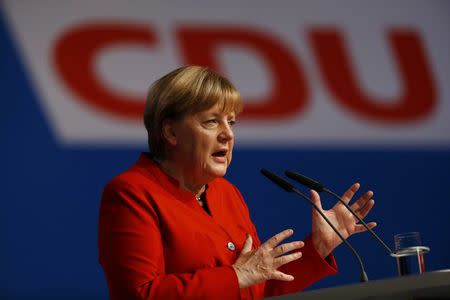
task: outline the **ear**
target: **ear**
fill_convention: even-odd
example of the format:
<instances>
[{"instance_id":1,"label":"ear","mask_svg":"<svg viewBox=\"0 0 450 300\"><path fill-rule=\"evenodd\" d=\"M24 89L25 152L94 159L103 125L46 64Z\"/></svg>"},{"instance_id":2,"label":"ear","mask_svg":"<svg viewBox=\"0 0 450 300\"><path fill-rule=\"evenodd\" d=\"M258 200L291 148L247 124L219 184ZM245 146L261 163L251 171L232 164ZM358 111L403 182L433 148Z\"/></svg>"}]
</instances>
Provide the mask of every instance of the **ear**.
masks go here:
<instances>
[{"instance_id":1,"label":"ear","mask_svg":"<svg viewBox=\"0 0 450 300\"><path fill-rule=\"evenodd\" d=\"M165 140L167 141L168 145L175 146L177 143L176 131L174 125L175 127L175 121L171 119L165 119L162 124L162 133Z\"/></svg>"}]
</instances>

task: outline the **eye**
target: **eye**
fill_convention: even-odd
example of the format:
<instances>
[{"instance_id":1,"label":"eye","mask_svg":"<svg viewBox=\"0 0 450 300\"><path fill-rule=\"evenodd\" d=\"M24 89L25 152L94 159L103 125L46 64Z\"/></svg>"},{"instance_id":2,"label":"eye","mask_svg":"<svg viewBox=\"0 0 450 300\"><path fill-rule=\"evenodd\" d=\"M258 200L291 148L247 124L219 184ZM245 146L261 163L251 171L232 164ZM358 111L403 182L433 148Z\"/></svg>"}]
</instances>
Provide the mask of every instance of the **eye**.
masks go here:
<instances>
[{"instance_id":1,"label":"eye","mask_svg":"<svg viewBox=\"0 0 450 300\"><path fill-rule=\"evenodd\" d=\"M204 122L207 126L212 126L216 124L217 124L217 120L215 119L209 119Z\"/></svg>"},{"instance_id":2,"label":"eye","mask_svg":"<svg viewBox=\"0 0 450 300\"><path fill-rule=\"evenodd\" d=\"M232 128L236 123L236 121L234 120L229 120L228 123Z\"/></svg>"}]
</instances>

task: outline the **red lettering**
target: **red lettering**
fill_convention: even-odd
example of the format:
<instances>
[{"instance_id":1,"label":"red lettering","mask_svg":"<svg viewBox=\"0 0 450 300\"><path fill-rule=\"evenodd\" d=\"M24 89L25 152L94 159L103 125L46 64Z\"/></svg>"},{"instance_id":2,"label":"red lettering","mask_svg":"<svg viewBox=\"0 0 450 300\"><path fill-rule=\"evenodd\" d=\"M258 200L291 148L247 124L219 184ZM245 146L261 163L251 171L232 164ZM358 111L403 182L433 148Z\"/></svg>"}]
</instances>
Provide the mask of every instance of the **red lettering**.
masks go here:
<instances>
[{"instance_id":1,"label":"red lettering","mask_svg":"<svg viewBox=\"0 0 450 300\"><path fill-rule=\"evenodd\" d=\"M96 75L95 68L96 59L99 52L108 47L116 46L126 44L132 44L151 48L156 41L155 35L149 30L147 26L137 25L114 23L87 24L74 28L67 32L57 40L54 50L54 63L57 71L65 84L77 97L74 97L102 111L121 117L136 119L141 119L144 108L144 98L134 99L131 96L121 95L105 86L100 78Z\"/></svg>"},{"instance_id":2,"label":"red lettering","mask_svg":"<svg viewBox=\"0 0 450 300\"><path fill-rule=\"evenodd\" d=\"M429 62L426 57L424 48L417 33L412 31L389 31L388 38L395 58L397 62L403 85L403 94L396 99L395 103L389 103L378 101L369 95L364 94L357 82L357 78L353 73L350 59L346 51L342 36L336 30L312 30L309 35L323 79L336 100L350 111L364 117L377 121L397 123L420 120L429 115L435 107L437 95Z\"/></svg>"},{"instance_id":3,"label":"red lettering","mask_svg":"<svg viewBox=\"0 0 450 300\"><path fill-rule=\"evenodd\" d=\"M334 100L353 113L372 120L393 123L417 121L426 117L433 111L436 105L437 94L430 66L422 43L417 33L412 31L389 31L388 38L394 57L397 62L404 92L393 101L383 101L365 93L358 84L342 36L336 30L312 30L309 35L324 82L334 96ZM243 118L260 118L271 119L292 117L304 111L308 103L308 94L307 81L297 58L280 41L266 33L242 28L209 28L188 26L179 28L177 34L185 63L208 66L220 72L221 66L216 54L219 47L236 46L252 50L262 58L272 76L273 88L264 99L254 99L247 104L243 114ZM131 119L140 119L143 111L144 103L143 98L136 99L128 95L121 94L105 85L95 71L96 58L104 48L122 45L137 45L151 48L156 42L156 36L147 26L111 23L87 24L73 28L58 39L54 49L54 61L55 67L65 85L76 95L76 99L107 113Z\"/></svg>"},{"instance_id":4,"label":"red lettering","mask_svg":"<svg viewBox=\"0 0 450 300\"><path fill-rule=\"evenodd\" d=\"M308 95L307 82L297 59L281 42L267 33L241 28L221 28L193 27L178 28L177 35L183 50L184 59L187 64L204 65L220 72L221 68L216 56L217 48L225 46L236 46L251 49L263 58L272 76L274 87L270 94L263 99L258 99L247 104L242 115L243 118L261 118L270 119L290 117L303 111L307 105Z\"/></svg>"}]
</instances>

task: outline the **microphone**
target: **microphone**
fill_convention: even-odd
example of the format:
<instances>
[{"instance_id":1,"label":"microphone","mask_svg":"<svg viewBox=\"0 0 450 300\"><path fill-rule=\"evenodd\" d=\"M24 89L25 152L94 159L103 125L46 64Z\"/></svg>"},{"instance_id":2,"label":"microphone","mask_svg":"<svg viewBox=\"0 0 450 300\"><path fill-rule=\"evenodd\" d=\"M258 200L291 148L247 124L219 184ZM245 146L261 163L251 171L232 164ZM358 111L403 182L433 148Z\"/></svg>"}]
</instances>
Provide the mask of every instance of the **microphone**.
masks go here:
<instances>
[{"instance_id":1,"label":"microphone","mask_svg":"<svg viewBox=\"0 0 450 300\"><path fill-rule=\"evenodd\" d=\"M351 251L357 260L359 264L360 270L360 282L368 282L368 277L365 271L362 261L360 257L356 251L350 244L339 232L331 222L324 214L318 206L308 197L301 192L288 182L279 176L272 172L264 168L259 171L265 176L277 185L283 189L288 192L292 192L309 202L313 207L321 216L339 237L342 241Z\"/></svg>"},{"instance_id":2,"label":"microphone","mask_svg":"<svg viewBox=\"0 0 450 300\"><path fill-rule=\"evenodd\" d=\"M299 173L287 170L286 169L285 175L294 180L306 186L307 187L316 191L319 193L321 192L325 192L331 195L337 199L341 203L346 207L369 232L385 249L390 256L393 252L386 244L372 229L368 227L367 223L361 219L355 211L340 197L335 193L328 189L322 184L319 182L305 176Z\"/></svg>"}]
</instances>

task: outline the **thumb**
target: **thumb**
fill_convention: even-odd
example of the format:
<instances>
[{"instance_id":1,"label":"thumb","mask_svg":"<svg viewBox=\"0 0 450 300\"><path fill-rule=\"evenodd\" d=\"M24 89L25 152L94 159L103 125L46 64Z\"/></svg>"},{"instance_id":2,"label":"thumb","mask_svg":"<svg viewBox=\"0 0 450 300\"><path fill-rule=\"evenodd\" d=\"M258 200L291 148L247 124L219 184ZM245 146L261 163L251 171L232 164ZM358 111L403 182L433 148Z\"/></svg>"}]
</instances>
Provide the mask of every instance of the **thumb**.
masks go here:
<instances>
[{"instance_id":1,"label":"thumb","mask_svg":"<svg viewBox=\"0 0 450 300\"><path fill-rule=\"evenodd\" d=\"M247 253L251 251L252 247L253 239L252 241L252 236L249 234L247 234L247 238L242 249L241 253Z\"/></svg>"},{"instance_id":2,"label":"thumb","mask_svg":"<svg viewBox=\"0 0 450 300\"><path fill-rule=\"evenodd\" d=\"M310 195L313 203L321 210L323 210L322 207L320 197L318 193L314 190L311 189L310 191Z\"/></svg>"}]
</instances>

